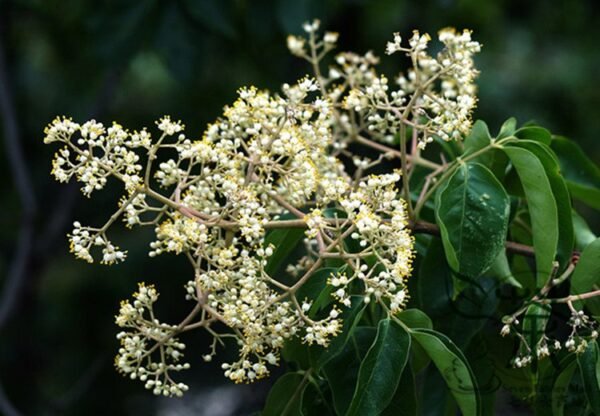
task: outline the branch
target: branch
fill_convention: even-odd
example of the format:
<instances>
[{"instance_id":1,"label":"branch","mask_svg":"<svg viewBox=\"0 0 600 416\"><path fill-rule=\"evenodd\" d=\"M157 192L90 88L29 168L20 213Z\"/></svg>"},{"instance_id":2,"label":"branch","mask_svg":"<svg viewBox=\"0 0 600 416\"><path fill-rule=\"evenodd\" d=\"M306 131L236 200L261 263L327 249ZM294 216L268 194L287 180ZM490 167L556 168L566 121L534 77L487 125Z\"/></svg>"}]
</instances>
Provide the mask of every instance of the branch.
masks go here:
<instances>
[{"instance_id":1,"label":"branch","mask_svg":"<svg viewBox=\"0 0 600 416\"><path fill-rule=\"evenodd\" d=\"M568 303L600 296L600 290L593 291L580 294L567 296L568 297L541 300L540 303L548 304L549 303Z\"/></svg>"},{"instance_id":2,"label":"branch","mask_svg":"<svg viewBox=\"0 0 600 416\"><path fill-rule=\"evenodd\" d=\"M410 222L408 226L415 234L427 234L436 236L440 236L441 234L439 227L435 224L420 220L415 222ZM292 228L307 228L307 223L303 220L282 220L278 221L272 221L265 224L265 229ZM534 258L535 254L534 248L530 246L515 242L507 241L505 244L507 251L512 253ZM335 225L339 223L339 220L335 219L325 219L324 221L330 224Z\"/></svg>"},{"instance_id":3,"label":"branch","mask_svg":"<svg viewBox=\"0 0 600 416\"><path fill-rule=\"evenodd\" d=\"M440 236L441 234L439 227L435 224L423 221L418 221L409 224L409 228L411 228L413 232L417 234L420 233L433 235ZM535 252L533 247L515 242L510 241L506 241L505 246L507 251L512 253L521 255L529 257L535 257Z\"/></svg>"},{"instance_id":4,"label":"branch","mask_svg":"<svg viewBox=\"0 0 600 416\"><path fill-rule=\"evenodd\" d=\"M383 144L369 139L359 135L354 138L356 142L384 153L392 155L393 157L402 158L402 152L396 149L387 146ZM407 160L414 164L423 166L434 170L439 168L441 165L431 161L422 158L416 155L409 154L405 155Z\"/></svg>"},{"instance_id":5,"label":"branch","mask_svg":"<svg viewBox=\"0 0 600 416\"><path fill-rule=\"evenodd\" d=\"M441 235L439 227L435 224L420 220L415 222L410 222L408 226L415 234L428 234L437 236ZM303 218L295 220L280 220L270 221L263 225L265 229L300 228L307 228L307 225ZM179 210L184 214L193 218L198 217L199 213L180 204L176 204L169 199L151 190L144 191L150 196ZM535 252L533 247L519 243L510 241L505 241L506 250L512 253L530 257L535 257ZM212 225L219 226L226 229L234 229L238 226L235 222L210 218L212 223L206 225ZM270 194L276 201L286 208L292 207L285 201L276 195ZM340 220L333 218L323 219L327 223L333 225L339 225ZM305 214L294 208L294 213L298 216ZM200 220L205 220L206 214L201 214Z\"/></svg>"}]
</instances>

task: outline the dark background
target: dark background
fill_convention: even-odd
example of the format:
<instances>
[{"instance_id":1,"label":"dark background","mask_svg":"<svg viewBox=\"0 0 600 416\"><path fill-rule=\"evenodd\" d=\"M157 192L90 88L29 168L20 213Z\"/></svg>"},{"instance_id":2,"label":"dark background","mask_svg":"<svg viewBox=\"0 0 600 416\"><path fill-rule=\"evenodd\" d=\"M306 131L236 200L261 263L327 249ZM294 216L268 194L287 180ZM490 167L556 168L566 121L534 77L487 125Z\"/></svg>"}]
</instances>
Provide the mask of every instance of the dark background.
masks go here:
<instances>
[{"instance_id":1,"label":"dark background","mask_svg":"<svg viewBox=\"0 0 600 416\"><path fill-rule=\"evenodd\" d=\"M200 137L205 125L219 115L223 106L234 99L236 88L246 85L275 89L309 72L304 63L288 54L285 44L286 33L299 33L301 22L318 16L326 29L340 32L340 49L361 52L371 49L382 58L385 44L397 30L406 38L414 27L432 34L444 26L469 27L484 47L476 62L481 70L479 104L475 117L485 119L494 133L505 118L516 116L522 123L533 119L556 133L574 138L596 162L600 159L599 135L600 131L600 8L595 0L522 1L440 0L407 1L393 0L292 0L288 1L212 0L144 1L0 0L0 179L0 415L14 406L23 415L218 415L247 414L260 408L271 380L234 388L221 374L218 360L207 366L200 358L209 349L201 334L189 334L186 355L193 368L183 377L192 387L185 400L156 399L138 383L124 379L113 370L112 359L117 347L114 319L119 300L130 296L139 280L159 285L164 319L177 323L190 307L184 300L182 287L190 273L182 259L170 256L149 260L146 253L153 231L140 229L125 233L119 225L111 235L129 254L129 261L119 266L86 265L69 254L66 235L73 220L92 225L102 224L116 204L114 187L94 196L92 202L81 196L76 186L57 185L49 175L54 148L42 144L44 126L57 115L71 115L78 123L94 117L106 123L116 119L128 128L152 127L155 119L167 113L186 122L188 137ZM382 67L391 76L400 69L396 57L384 57ZM587 211L597 234L600 226Z\"/></svg>"}]
</instances>

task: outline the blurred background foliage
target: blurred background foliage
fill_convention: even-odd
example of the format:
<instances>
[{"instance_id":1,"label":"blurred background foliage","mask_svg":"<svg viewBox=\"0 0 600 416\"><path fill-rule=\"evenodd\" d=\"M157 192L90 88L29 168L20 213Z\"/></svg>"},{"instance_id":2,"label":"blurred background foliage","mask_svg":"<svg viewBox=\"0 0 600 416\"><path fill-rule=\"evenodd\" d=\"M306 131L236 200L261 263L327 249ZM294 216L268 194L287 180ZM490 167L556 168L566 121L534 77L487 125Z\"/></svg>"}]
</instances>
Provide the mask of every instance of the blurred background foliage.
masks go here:
<instances>
[{"instance_id":1,"label":"blurred background foliage","mask_svg":"<svg viewBox=\"0 0 600 416\"><path fill-rule=\"evenodd\" d=\"M22 414L65 415L241 415L260 409L272 379L249 386L230 386L222 376L219 363L203 364L200 356L209 348L199 334L189 334L187 357L193 368L185 377L192 389L184 401L158 399L113 371L112 356L117 347L113 318L120 299L130 296L139 280L157 284L162 293L163 316L176 323L189 307L183 299L183 286L190 272L182 260L170 256L149 260L146 255L151 229L117 233L114 239L129 251L129 261L119 266L88 265L69 256L66 233L74 219L93 225L101 224L115 206L117 192L106 191L87 201L75 187L56 184L49 175L52 149L42 144L43 127L57 115L69 115L79 122L94 117L105 122L117 120L128 128L152 127L155 119L167 113L185 122L189 137L200 137L205 126L220 114L223 106L234 99L238 87L245 85L274 89L309 72L303 62L287 54L285 35L300 32L301 22L318 16L326 29L340 32L340 50L373 51L382 57L386 42L396 30L407 36L414 27L433 34L442 27L471 28L485 47L476 62L481 70L479 104L475 117L486 120L494 132L509 115L523 122L534 120L557 134L574 138L595 161L599 161L600 105L600 4L593 0L497 0L273 0L0 0L0 136L5 145L0 148L0 294L0 413L9 411L11 402ZM385 57L381 69L391 76L401 69L396 58ZM13 163L20 147L25 168ZM596 234L600 225L590 217ZM22 189L31 183L30 193Z\"/></svg>"}]
</instances>

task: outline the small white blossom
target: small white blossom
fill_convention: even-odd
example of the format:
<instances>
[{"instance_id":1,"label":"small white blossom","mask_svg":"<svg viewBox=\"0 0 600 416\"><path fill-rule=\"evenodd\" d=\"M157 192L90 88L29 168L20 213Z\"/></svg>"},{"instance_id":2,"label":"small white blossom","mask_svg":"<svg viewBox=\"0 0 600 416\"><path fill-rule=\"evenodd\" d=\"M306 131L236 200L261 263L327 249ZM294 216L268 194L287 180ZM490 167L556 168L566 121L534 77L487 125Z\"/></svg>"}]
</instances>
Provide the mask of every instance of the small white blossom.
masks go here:
<instances>
[{"instance_id":1,"label":"small white blossom","mask_svg":"<svg viewBox=\"0 0 600 416\"><path fill-rule=\"evenodd\" d=\"M305 41L303 38L291 35L290 34L287 38L287 46L289 50L292 54L297 56L301 56L305 55L306 51L305 50Z\"/></svg>"},{"instance_id":2,"label":"small white blossom","mask_svg":"<svg viewBox=\"0 0 600 416\"><path fill-rule=\"evenodd\" d=\"M157 122L158 129L164 132L165 134L170 136L183 131L184 127L180 121L174 122L171 120L170 116L165 116Z\"/></svg>"},{"instance_id":3,"label":"small white blossom","mask_svg":"<svg viewBox=\"0 0 600 416\"><path fill-rule=\"evenodd\" d=\"M316 32L319 28L320 24L320 20L316 19L311 22L307 22L303 24L303 30L307 33L312 33Z\"/></svg>"}]
</instances>

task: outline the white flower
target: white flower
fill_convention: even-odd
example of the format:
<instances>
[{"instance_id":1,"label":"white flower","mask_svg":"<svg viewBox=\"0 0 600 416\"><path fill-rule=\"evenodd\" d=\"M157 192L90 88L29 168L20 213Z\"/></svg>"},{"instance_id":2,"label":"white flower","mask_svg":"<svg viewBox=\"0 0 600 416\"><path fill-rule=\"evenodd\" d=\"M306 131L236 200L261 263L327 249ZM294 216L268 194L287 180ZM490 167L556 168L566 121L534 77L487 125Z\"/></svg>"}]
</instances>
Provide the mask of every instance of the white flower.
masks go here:
<instances>
[{"instance_id":1,"label":"white flower","mask_svg":"<svg viewBox=\"0 0 600 416\"><path fill-rule=\"evenodd\" d=\"M326 32L323 37L323 41L327 44L333 45L334 44L337 42L339 35L338 33L334 32Z\"/></svg>"},{"instance_id":2,"label":"white flower","mask_svg":"<svg viewBox=\"0 0 600 416\"><path fill-rule=\"evenodd\" d=\"M290 51L293 55L299 56L303 56L305 54L305 50L304 48L305 44L305 40L303 38L291 35L290 34L287 38L287 46Z\"/></svg>"},{"instance_id":3,"label":"white flower","mask_svg":"<svg viewBox=\"0 0 600 416\"><path fill-rule=\"evenodd\" d=\"M315 32L319 29L320 23L321 22L317 19L316 19L311 22L306 22L302 25L304 31L310 34Z\"/></svg>"},{"instance_id":4,"label":"white flower","mask_svg":"<svg viewBox=\"0 0 600 416\"><path fill-rule=\"evenodd\" d=\"M388 42L386 46L386 54L389 55L401 50L401 43L402 39L399 33L394 33L394 38L392 42Z\"/></svg>"},{"instance_id":5,"label":"white flower","mask_svg":"<svg viewBox=\"0 0 600 416\"><path fill-rule=\"evenodd\" d=\"M180 121L174 122L171 120L170 116L165 116L156 122L158 129L162 131L167 135L173 135L182 131L183 131L184 127Z\"/></svg>"}]
</instances>

